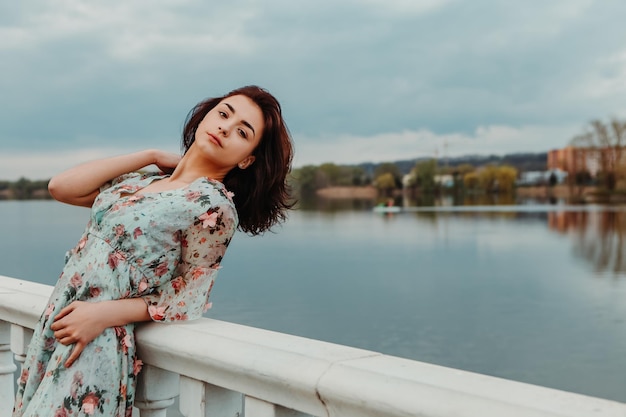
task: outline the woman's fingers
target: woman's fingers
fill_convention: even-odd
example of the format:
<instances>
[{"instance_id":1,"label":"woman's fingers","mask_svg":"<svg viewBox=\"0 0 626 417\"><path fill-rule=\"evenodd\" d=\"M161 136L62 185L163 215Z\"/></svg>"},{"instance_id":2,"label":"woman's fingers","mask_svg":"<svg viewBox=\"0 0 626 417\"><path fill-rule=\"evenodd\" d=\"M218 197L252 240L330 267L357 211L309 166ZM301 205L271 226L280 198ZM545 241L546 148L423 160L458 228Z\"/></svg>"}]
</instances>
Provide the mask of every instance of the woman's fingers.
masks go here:
<instances>
[{"instance_id":1,"label":"woman's fingers","mask_svg":"<svg viewBox=\"0 0 626 417\"><path fill-rule=\"evenodd\" d=\"M56 340L63 345L69 345L74 344L71 354L66 361L66 367L69 367L79 356L86 346L90 342L103 332L107 325L102 322L102 309L99 303L92 303L80 301L75 301L61 310L50 327Z\"/></svg>"},{"instance_id":2,"label":"woman's fingers","mask_svg":"<svg viewBox=\"0 0 626 417\"><path fill-rule=\"evenodd\" d=\"M65 340L69 341L69 343L73 343L79 340L76 336L77 335L66 328L64 328L54 332L54 336L56 340L61 341L61 340ZM63 344L67 344L68 343L63 343Z\"/></svg>"},{"instance_id":3,"label":"woman's fingers","mask_svg":"<svg viewBox=\"0 0 626 417\"><path fill-rule=\"evenodd\" d=\"M72 302L72 303L62 309L55 317L54 321L60 320L61 319L73 311L76 306L74 305L78 302Z\"/></svg>"},{"instance_id":4,"label":"woman's fingers","mask_svg":"<svg viewBox=\"0 0 626 417\"><path fill-rule=\"evenodd\" d=\"M63 320L57 316L52 324L51 323L50 329L56 332L65 328L67 328L67 320Z\"/></svg>"},{"instance_id":5,"label":"woman's fingers","mask_svg":"<svg viewBox=\"0 0 626 417\"><path fill-rule=\"evenodd\" d=\"M86 345L80 342L79 342L74 345L74 346L70 355L66 361L64 365L67 368L69 368L81 354L85 346Z\"/></svg>"},{"instance_id":6,"label":"woman's fingers","mask_svg":"<svg viewBox=\"0 0 626 417\"><path fill-rule=\"evenodd\" d=\"M76 307L77 302L75 301L70 304L62 309L55 317L53 321L55 321L54 322L51 327L52 330L55 330L54 326L57 326L59 320L66 316L73 311Z\"/></svg>"},{"instance_id":7,"label":"woman's fingers","mask_svg":"<svg viewBox=\"0 0 626 417\"><path fill-rule=\"evenodd\" d=\"M73 343L74 343L74 339L73 339L69 337L64 337L60 338L57 338L57 341L63 345L67 346Z\"/></svg>"}]
</instances>

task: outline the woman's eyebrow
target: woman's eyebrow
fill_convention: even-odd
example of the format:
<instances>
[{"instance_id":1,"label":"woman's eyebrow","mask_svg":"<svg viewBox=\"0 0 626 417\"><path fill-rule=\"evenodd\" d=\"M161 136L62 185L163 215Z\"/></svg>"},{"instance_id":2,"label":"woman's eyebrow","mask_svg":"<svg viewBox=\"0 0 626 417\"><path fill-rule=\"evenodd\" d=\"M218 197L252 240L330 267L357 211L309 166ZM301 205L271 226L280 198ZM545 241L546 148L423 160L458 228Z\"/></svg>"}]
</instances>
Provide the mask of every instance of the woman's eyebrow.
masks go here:
<instances>
[{"instance_id":1,"label":"woman's eyebrow","mask_svg":"<svg viewBox=\"0 0 626 417\"><path fill-rule=\"evenodd\" d=\"M253 135L256 135L256 133L254 129L250 123L244 120L243 119L242 124L243 124L249 128L253 133ZM230 111L234 114L236 113L235 109L228 103L224 102L224 104L228 107Z\"/></svg>"}]
</instances>

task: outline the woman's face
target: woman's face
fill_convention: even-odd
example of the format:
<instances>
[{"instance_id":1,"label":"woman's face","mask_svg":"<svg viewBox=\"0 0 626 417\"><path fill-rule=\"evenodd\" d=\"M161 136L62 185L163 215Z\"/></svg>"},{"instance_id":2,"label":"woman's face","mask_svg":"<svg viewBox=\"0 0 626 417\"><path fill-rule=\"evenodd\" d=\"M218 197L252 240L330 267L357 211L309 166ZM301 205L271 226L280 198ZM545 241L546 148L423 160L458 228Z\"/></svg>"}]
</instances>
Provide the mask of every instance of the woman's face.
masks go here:
<instances>
[{"instance_id":1,"label":"woman's face","mask_svg":"<svg viewBox=\"0 0 626 417\"><path fill-rule=\"evenodd\" d=\"M261 140L264 128L264 120L261 108L245 95L234 95L224 99L214 108L208 112L199 125L195 134L194 151L201 152L203 157L207 159L210 163L221 171L228 172L237 165L241 168L247 168L254 160L252 153Z\"/></svg>"}]
</instances>

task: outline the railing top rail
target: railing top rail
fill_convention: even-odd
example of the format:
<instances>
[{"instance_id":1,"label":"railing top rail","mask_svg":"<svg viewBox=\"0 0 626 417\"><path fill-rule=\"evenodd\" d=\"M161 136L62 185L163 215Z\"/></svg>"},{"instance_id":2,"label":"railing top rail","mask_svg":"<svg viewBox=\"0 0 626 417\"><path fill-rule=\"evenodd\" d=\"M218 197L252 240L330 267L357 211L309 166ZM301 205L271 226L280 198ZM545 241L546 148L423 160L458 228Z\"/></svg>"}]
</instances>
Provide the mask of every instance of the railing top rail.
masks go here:
<instances>
[{"instance_id":1,"label":"railing top rail","mask_svg":"<svg viewBox=\"0 0 626 417\"><path fill-rule=\"evenodd\" d=\"M626 417L626 404L502 379L381 354L375 352L209 319L177 324L146 323L137 327L137 344L140 356L145 363L306 413L321 416L460 416L543 416L584 417L595 416ZM44 307L52 287L0 276L0 320L32 328Z\"/></svg>"}]
</instances>

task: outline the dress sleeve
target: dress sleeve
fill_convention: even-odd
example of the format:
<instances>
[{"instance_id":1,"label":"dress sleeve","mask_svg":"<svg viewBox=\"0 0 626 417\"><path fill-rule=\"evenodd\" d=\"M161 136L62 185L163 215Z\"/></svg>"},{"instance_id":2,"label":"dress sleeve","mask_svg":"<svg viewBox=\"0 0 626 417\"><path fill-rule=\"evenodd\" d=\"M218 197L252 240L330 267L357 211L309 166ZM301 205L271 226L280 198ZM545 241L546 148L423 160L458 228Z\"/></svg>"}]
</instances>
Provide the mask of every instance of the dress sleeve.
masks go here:
<instances>
[{"instance_id":1,"label":"dress sleeve","mask_svg":"<svg viewBox=\"0 0 626 417\"><path fill-rule=\"evenodd\" d=\"M148 311L153 321L166 322L181 320L190 320L200 318L203 312L210 308L208 298L227 247L235 231L237 225L235 209L229 204L211 208L206 212L196 217L192 225L181 233L181 258L172 279L155 288L153 292L143 297L148 306Z\"/></svg>"},{"instance_id":2,"label":"dress sleeve","mask_svg":"<svg viewBox=\"0 0 626 417\"><path fill-rule=\"evenodd\" d=\"M123 174L108 181L99 188L100 193L101 192L113 186L117 185L126 180L135 177L139 177L140 173L136 172L133 172L129 173Z\"/></svg>"}]
</instances>

